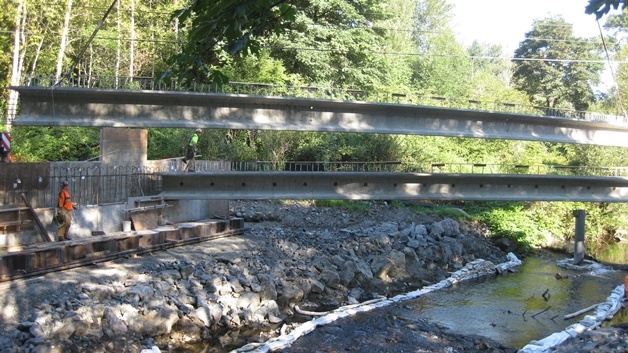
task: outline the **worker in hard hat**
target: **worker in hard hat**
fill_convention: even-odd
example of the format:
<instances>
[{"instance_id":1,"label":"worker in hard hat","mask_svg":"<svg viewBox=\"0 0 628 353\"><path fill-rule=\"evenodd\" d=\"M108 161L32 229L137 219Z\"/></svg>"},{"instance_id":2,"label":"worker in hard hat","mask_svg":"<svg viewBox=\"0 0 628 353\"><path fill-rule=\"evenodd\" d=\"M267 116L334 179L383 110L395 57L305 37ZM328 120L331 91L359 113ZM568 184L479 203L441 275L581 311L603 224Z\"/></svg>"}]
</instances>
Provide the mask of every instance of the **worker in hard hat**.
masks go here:
<instances>
[{"instance_id":1,"label":"worker in hard hat","mask_svg":"<svg viewBox=\"0 0 628 353\"><path fill-rule=\"evenodd\" d=\"M187 147L186 155L182 161L187 164L189 160L190 164L188 166L188 172L195 172L195 157L198 150L197 144L202 132L201 128L197 128L194 133L190 138L186 147Z\"/></svg>"},{"instance_id":2,"label":"worker in hard hat","mask_svg":"<svg viewBox=\"0 0 628 353\"><path fill-rule=\"evenodd\" d=\"M55 216L57 221L58 227L58 240L60 241L69 240L68 232L71 225L72 217L71 213L74 208L74 204L71 200L67 181L61 181L60 185L61 189L58 195L57 213Z\"/></svg>"}]
</instances>

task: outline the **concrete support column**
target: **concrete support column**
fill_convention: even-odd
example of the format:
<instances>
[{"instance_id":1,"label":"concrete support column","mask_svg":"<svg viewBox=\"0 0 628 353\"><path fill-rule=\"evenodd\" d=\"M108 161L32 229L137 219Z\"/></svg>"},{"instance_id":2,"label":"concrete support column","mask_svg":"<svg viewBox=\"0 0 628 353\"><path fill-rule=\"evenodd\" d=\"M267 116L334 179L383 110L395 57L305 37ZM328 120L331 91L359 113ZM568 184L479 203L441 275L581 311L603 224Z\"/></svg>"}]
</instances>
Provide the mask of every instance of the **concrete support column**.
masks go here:
<instances>
[{"instance_id":1,"label":"concrete support column","mask_svg":"<svg viewBox=\"0 0 628 353\"><path fill-rule=\"evenodd\" d=\"M573 264L576 265L580 264L583 260L585 255L584 241L585 231L585 210L574 210L573 214L576 219L575 233L574 252L574 257Z\"/></svg>"}]
</instances>

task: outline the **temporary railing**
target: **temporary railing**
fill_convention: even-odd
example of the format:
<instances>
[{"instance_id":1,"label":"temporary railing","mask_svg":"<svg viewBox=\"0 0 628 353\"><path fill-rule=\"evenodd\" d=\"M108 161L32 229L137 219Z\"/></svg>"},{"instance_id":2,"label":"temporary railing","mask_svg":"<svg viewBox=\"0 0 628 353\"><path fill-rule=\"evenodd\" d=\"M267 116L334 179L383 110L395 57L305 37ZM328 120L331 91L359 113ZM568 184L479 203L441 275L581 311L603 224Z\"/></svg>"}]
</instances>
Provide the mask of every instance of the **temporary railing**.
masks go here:
<instances>
[{"instance_id":1,"label":"temporary railing","mask_svg":"<svg viewBox=\"0 0 628 353\"><path fill-rule=\"evenodd\" d=\"M450 173L473 174L523 174L546 175L586 176L597 176L608 177L613 176L628 177L628 167L604 167L582 166L546 165L541 164L537 165L515 164L495 164L473 163L432 163L429 167L429 172L434 173Z\"/></svg>"},{"instance_id":2,"label":"temporary railing","mask_svg":"<svg viewBox=\"0 0 628 353\"><path fill-rule=\"evenodd\" d=\"M328 162L296 161L274 162L268 161L256 161L252 162L231 162L231 171L295 171L299 172L310 171L349 172L398 172L402 171L402 166L401 162L395 161L369 162Z\"/></svg>"},{"instance_id":3,"label":"temporary railing","mask_svg":"<svg viewBox=\"0 0 628 353\"><path fill-rule=\"evenodd\" d=\"M450 108L513 113L551 117L566 118L622 124L628 124L628 117L591 112L564 109L540 107L528 105L494 101L481 101L464 98L446 97L408 93L373 91L328 87L282 85L255 83L233 82L222 84L213 83L205 84L190 83L183 86L175 81L165 82L149 77L134 77L101 75L73 76L57 82L54 75L37 75L24 77L23 86L34 86L49 87L53 86L66 87L113 89L176 91L184 91L204 93L238 94L285 97L326 99L350 101L362 101L383 103L404 104Z\"/></svg>"},{"instance_id":4,"label":"temporary railing","mask_svg":"<svg viewBox=\"0 0 628 353\"><path fill-rule=\"evenodd\" d=\"M24 194L31 205L35 208L55 207L59 190L60 182L64 180L68 182L73 202L82 205L102 205L114 203L126 202L129 197L139 197L157 195L162 192L162 181L160 173L182 171L183 165L180 159L166 159L168 160L149 161L142 165L104 165L100 162L53 162L31 163L0 163L0 205L15 204L22 204L21 194ZM228 161L196 161L196 171L225 170L230 167Z\"/></svg>"},{"instance_id":5,"label":"temporary railing","mask_svg":"<svg viewBox=\"0 0 628 353\"><path fill-rule=\"evenodd\" d=\"M129 197L156 195L162 192L162 182L160 174L166 172L183 172L183 166L179 159L159 161L151 161L145 166L135 166L121 165L105 166L98 162L8 163L0 163L0 205L21 204L22 200L20 194L24 194L29 203L35 208L55 207L60 181L64 180L68 181L73 201L81 205L101 205L113 203L126 202ZM605 167L513 164L457 163L403 163L398 161L354 162L333 161L329 162L307 161L284 161L280 162L264 161L236 162L197 160L195 167L197 173L212 171L237 171L245 173L249 171L322 172L395 172L481 174L502 174L507 175L520 174L580 176L628 177L628 167Z\"/></svg>"},{"instance_id":6,"label":"temporary railing","mask_svg":"<svg viewBox=\"0 0 628 353\"><path fill-rule=\"evenodd\" d=\"M266 161L254 161L250 162L231 162L231 171L307 171L346 172L400 172L433 173L480 174L508 174L558 175L579 176L613 176L628 177L628 167L602 167L580 166L546 165L506 164L464 163L408 163L397 161L359 162L341 162L337 161L331 162L293 161L276 162Z\"/></svg>"},{"instance_id":7,"label":"temporary railing","mask_svg":"<svg viewBox=\"0 0 628 353\"><path fill-rule=\"evenodd\" d=\"M124 202L130 197L158 194L161 190L161 179L157 174L165 169L161 167L114 165L116 166L104 166L96 162L55 162L51 163L19 163L1 164L0 169L0 204L21 204L22 200L20 194L24 194L29 203L35 208L55 207L60 186L60 181L68 181L73 202L82 205L99 205L111 203Z\"/></svg>"}]
</instances>

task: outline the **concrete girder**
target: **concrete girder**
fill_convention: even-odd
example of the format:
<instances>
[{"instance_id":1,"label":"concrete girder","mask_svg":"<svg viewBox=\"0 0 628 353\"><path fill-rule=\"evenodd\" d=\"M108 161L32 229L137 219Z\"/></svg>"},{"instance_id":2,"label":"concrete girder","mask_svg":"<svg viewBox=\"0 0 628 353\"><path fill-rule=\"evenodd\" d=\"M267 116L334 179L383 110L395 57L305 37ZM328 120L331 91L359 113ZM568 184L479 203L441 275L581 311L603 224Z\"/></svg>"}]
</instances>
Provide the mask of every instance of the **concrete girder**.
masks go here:
<instances>
[{"instance_id":1,"label":"concrete girder","mask_svg":"<svg viewBox=\"0 0 628 353\"><path fill-rule=\"evenodd\" d=\"M628 147L628 124L588 121L568 118L544 117L530 115L409 105L281 97L269 97L242 95L184 92L87 89L72 88L10 87L20 93L20 115L13 121L14 125L33 126L149 127L164 128L168 127L279 130L422 135L538 141Z\"/></svg>"},{"instance_id":2,"label":"concrete girder","mask_svg":"<svg viewBox=\"0 0 628 353\"><path fill-rule=\"evenodd\" d=\"M327 172L214 172L176 173L162 173L163 189L162 194L165 199L321 199L372 200L474 200L612 202L628 202L628 178L616 177L593 177L546 175L433 174L413 173Z\"/></svg>"}]
</instances>

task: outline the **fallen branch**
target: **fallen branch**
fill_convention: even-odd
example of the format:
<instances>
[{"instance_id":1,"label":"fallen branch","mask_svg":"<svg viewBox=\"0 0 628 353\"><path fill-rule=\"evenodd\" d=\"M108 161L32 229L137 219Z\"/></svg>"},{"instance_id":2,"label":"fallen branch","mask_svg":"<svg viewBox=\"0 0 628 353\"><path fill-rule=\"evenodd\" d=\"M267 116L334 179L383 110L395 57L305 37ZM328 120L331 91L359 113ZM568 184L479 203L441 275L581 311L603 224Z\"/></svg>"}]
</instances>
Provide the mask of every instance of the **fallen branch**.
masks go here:
<instances>
[{"instance_id":1,"label":"fallen branch","mask_svg":"<svg viewBox=\"0 0 628 353\"><path fill-rule=\"evenodd\" d=\"M532 314L532 318L533 318L542 313L550 309L551 307L552 306L548 306L548 307L538 313L537 313L533 315Z\"/></svg>"},{"instance_id":2,"label":"fallen branch","mask_svg":"<svg viewBox=\"0 0 628 353\"><path fill-rule=\"evenodd\" d=\"M595 309L600 304L594 304L594 305L578 311L574 313L570 314L564 316L564 320L566 320L582 314Z\"/></svg>"}]
</instances>

